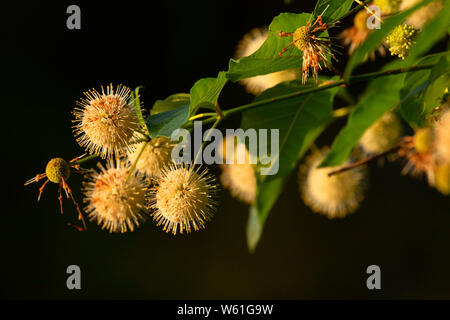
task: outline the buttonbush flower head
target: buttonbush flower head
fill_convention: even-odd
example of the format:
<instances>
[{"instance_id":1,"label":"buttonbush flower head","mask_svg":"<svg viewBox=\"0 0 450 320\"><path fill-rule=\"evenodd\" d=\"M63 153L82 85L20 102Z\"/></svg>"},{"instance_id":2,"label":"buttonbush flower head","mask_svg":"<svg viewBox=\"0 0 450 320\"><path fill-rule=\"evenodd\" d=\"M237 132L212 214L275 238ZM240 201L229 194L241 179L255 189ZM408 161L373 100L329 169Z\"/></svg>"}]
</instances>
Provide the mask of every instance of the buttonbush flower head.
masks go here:
<instances>
[{"instance_id":1,"label":"buttonbush flower head","mask_svg":"<svg viewBox=\"0 0 450 320\"><path fill-rule=\"evenodd\" d=\"M405 22L413 26L418 29L422 29L424 25L433 19L443 8L443 1L432 1L432 2L420 8L414 12L407 18ZM403 0L400 7L400 10L406 10L420 2L422 0Z\"/></svg>"},{"instance_id":2,"label":"buttonbush flower head","mask_svg":"<svg viewBox=\"0 0 450 320\"><path fill-rule=\"evenodd\" d=\"M364 9L358 12L354 17L353 26L346 29L340 33L339 38L342 39L344 45L348 47L348 54L351 55L355 50L358 47L365 41L372 30L367 27L367 22L370 16L370 14ZM380 45L376 51L382 56L384 56L386 52L384 45ZM371 60L375 60L375 51L371 51L368 56Z\"/></svg>"},{"instance_id":3,"label":"buttonbush flower head","mask_svg":"<svg viewBox=\"0 0 450 320\"><path fill-rule=\"evenodd\" d=\"M415 38L417 34L417 30L412 26L407 24L403 24L396 27L386 38L386 42L389 47L389 50L392 55L395 55L402 59L404 59L412 45L415 43Z\"/></svg>"},{"instance_id":4,"label":"buttonbush flower head","mask_svg":"<svg viewBox=\"0 0 450 320\"><path fill-rule=\"evenodd\" d=\"M195 169L191 166L183 165L172 165L162 170L162 174L156 181L156 185L151 189L150 196L150 208L154 210L153 217L158 226L162 225L164 231L171 232L175 235L178 231L181 235L185 230L189 234L193 228L194 232L205 227L205 222L210 220L217 205L216 200L216 185L214 179L206 170Z\"/></svg>"},{"instance_id":5,"label":"buttonbush flower head","mask_svg":"<svg viewBox=\"0 0 450 320\"><path fill-rule=\"evenodd\" d=\"M172 162L171 153L173 146L174 148L175 143L168 138L164 137L157 137L146 144L145 148L142 152L141 156L136 164L136 169L150 178L155 177L159 177L163 168L168 165ZM132 151L128 151L128 160L132 163L134 163L146 142L141 143L136 145L136 148Z\"/></svg>"},{"instance_id":6,"label":"buttonbush flower head","mask_svg":"<svg viewBox=\"0 0 450 320\"><path fill-rule=\"evenodd\" d=\"M300 75L300 70L296 68L272 73L241 80L240 83L245 86L247 92L256 95L282 82L297 79ZM239 43L235 55L236 59L249 56L259 49L268 37L268 32L267 28L255 28L245 35Z\"/></svg>"},{"instance_id":7,"label":"buttonbush flower head","mask_svg":"<svg viewBox=\"0 0 450 320\"><path fill-rule=\"evenodd\" d=\"M365 41L370 32L370 30L367 26L366 22L370 15L364 10L360 10L355 16L353 26L346 29L340 34L340 38L343 39L343 44L348 46L348 54L351 55L358 46Z\"/></svg>"},{"instance_id":8,"label":"buttonbush flower head","mask_svg":"<svg viewBox=\"0 0 450 320\"><path fill-rule=\"evenodd\" d=\"M234 163L232 164L227 164L221 165L222 172L220 178L222 184L225 188L229 189L231 195L235 198L243 202L249 204L255 203L257 187L255 174L253 165L247 163L241 164Z\"/></svg>"},{"instance_id":9,"label":"buttonbush flower head","mask_svg":"<svg viewBox=\"0 0 450 320\"><path fill-rule=\"evenodd\" d=\"M63 206L62 202L63 198L62 191L63 189L68 199L70 197L76 208L78 213L78 219L82 221L85 229L86 229L82 213L77 202L73 196L72 192L67 182L70 177L72 169L73 170L78 173L82 172L79 165L74 163L83 156L72 159L68 162L60 157L54 158L49 161L46 166L45 173L38 174L34 177L25 182L25 186L45 179L45 181L39 189L38 201L40 201L43 192L46 185L50 182L54 183L59 185L58 194L58 198L60 206L60 212L63 213Z\"/></svg>"},{"instance_id":10,"label":"buttonbush flower head","mask_svg":"<svg viewBox=\"0 0 450 320\"><path fill-rule=\"evenodd\" d=\"M313 211L327 216L330 218L342 218L349 214L354 212L360 205L363 199L367 176L367 168L360 167L330 176L327 174L339 168L333 167L317 168L326 156L328 149L326 148L321 151L314 152L306 159L305 164L300 167L299 174L300 193L306 204L311 207Z\"/></svg>"},{"instance_id":11,"label":"buttonbush flower head","mask_svg":"<svg viewBox=\"0 0 450 320\"><path fill-rule=\"evenodd\" d=\"M403 0L375 0L373 4L377 6L381 9L380 10L383 15L390 15L396 13L400 8L402 1Z\"/></svg>"},{"instance_id":12,"label":"buttonbush flower head","mask_svg":"<svg viewBox=\"0 0 450 320\"><path fill-rule=\"evenodd\" d=\"M303 51L302 78L302 83L305 84L309 74L309 70L312 70L313 77L318 84L318 71L323 69L322 67L330 68L331 66L330 58L336 59L332 51L330 37L320 34L329 29L329 25L322 22L322 15L317 17L315 22L311 24L311 20L304 26L300 27L293 32L289 32L279 31L279 37L293 37L293 41L286 46L279 54L281 56L285 53L292 44L299 50Z\"/></svg>"},{"instance_id":13,"label":"buttonbush flower head","mask_svg":"<svg viewBox=\"0 0 450 320\"><path fill-rule=\"evenodd\" d=\"M399 142L403 132L402 124L399 118L392 112L387 112L385 114L372 124L372 126L367 129L361 138L359 142L360 145L366 153L370 154L374 154L381 153L395 146Z\"/></svg>"},{"instance_id":14,"label":"buttonbush flower head","mask_svg":"<svg viewBox=\"0 0 450 320\"><path fill-rule=\"evenodd\" d=\"M434 132L436 139L436 155L440 162L450 163L450 109L446 109L441 115L438 120L435 124L435 128Z\"/></svg>"},{"instance_id":15,"label":"buttonbush flower head","mask_svg":"<svg viewBox=\"0 0 450 320\"><path fill-rule=\"evenodd\" d=\"M131 167L120 160L108 160L106 168L99 164L99 172L92 171L84 185L85 201L87 203L86 210L91 221L94 220L105 229L112 233L117 232L124 233L128 231L133 231L145 218L147 212L148 200L146 195L148 190L148 185L142 177L137 171L130 172Z\"/></svg>"},{"instance_id":16,"label":"buttonbush flower head","mask_svg":"<svg viewBox=\"0 0 450 320\"><path fill-rule=\"evenodd\" d=\"M408 174L415 178L419 178L425 175L430 186L434 186L435 180L435 168L436 166L434 152L434 140L431 135L431 128L422 128L416 130L414 136L408 137L404 137L401 143L401 146L396 155L405 159L406 163L401 172L404 175Z\"/></svg>"},{"instance_id":17,"label":"buttonbush flower head","mask_svg":"<svg viewBox=\"0 0 450 320\"><path fill-rule=\"evenodd\" d=\"M436 176L436 180L435 185L436 189L445 195L450 195L450 163L447 163L437 166L435 176Z\"/></svg>"},{"instance_id":18,"label":"buttonbush flower head","mask_svg":"<svg viewBox=\"0 0 450 320\"><path fill-rule=\"evenodd\" d=\"M219 148L219 152L221 152L221 156L225 164L220 166L222 171L220 178L221 184L230 191L230 194L235 198L247 204L253 204L256 198L257 184L254 168L250 161L250 155L244 143L237 141L237 137L229 135L222 142Z\"/></svg>"},{"instance_id":19,"label":"buttonbush flower head","mask_svg":"<svg viewBox=\"0 0 450 320\"><path fill-rule=\"evenodd\" d=\"M130 150L131 146L130 142L137 137L136 129L139 128L138 120L139 118L137 110L134 105L134 101L130 99L130 90L126 87L119 85L115 91L111 84L104 90L102 86L101 94L94 89L84 93L85 97L78 102L74 111L75 119L74 132L79 144L91 153L99 154L104 158L106 157L117 156L124 150Z\"/></svg>"},{"instance_id":20,"label":"buttonbush flower head","mask_svg":"<svg viewBox=\"0 0 450 320\"><path fill-rule=\"evenodd\" d=\"M221 140L218 148L219 156L223 162L228 164L235 163L250 163L250 155L244 143L240 142L238 136L234 135L228 135L223 139Z\"/></svg>"}]
</instances>

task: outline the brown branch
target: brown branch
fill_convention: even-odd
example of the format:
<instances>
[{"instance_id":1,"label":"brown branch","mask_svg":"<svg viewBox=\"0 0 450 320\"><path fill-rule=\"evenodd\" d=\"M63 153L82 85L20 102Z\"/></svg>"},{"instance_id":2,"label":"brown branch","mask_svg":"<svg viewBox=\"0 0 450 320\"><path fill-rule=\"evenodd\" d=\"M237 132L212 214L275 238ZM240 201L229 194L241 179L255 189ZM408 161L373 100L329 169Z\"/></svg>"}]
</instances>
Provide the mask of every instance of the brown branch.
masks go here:
<instances>
[{"instance_id":1,"label":"brown branch","mask_svg":"<svg viewBox=\"0 0 450 320\"><path fill-rule=\"evenodd\" d=\"M381 153L374 155L362 160L343 167L337 170L328 173L329 178L330 177L336 174L344 172L358 167L366 164L369 162L395 152L399 149L401 148L402 144L397 144L397 145Z\"/></svg>"}]
</instances>

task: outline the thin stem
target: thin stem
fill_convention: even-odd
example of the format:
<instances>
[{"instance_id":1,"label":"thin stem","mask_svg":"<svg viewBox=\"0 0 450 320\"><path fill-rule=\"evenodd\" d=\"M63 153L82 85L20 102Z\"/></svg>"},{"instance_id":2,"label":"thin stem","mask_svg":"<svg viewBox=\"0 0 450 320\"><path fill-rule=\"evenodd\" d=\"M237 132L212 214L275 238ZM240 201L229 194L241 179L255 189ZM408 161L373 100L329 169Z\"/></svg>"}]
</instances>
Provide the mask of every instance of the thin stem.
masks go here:
<instances>
[{"instance_id":1,"label":"thin stem","mask_svg":"<svg viewBox=\"0 0 450 320\"><path fill-rule=\"evenodd\" d=\"M374 155L362 160L343 167L337 170L328 173L329 178L330 177L337 174L353 169L366 164L371 161L375 160L382 157L395 152L399 149L401 148L401 144L399 144L381 153Z\"/></svg>"},{"instance_id":2,"label":"thin stem","mask_svg":"<svg viewBox=\"0 0 450 320\"><path fill-rule=\"evenodd\" d=\"M90 160L94 159L99 157L99 155L95 154L91 154L71 163L71 165L79 165Z\"/></svg>"},{"instance_id":3,"label":"thin stem","mask_svg":"<svg viewBox=\"0 0 450 320\"><path fill-rule=\"evenodd\" d=\"M301 90L287 94L272 98L266 99L251 103L231 109L224 111L224 116L226 117L237 112L253 108L276 101L280 101L288 99L294 97L304 95L321 91L329 89L335 87L340 86L344 86L380 77L403 73L416 71L425 69L429 69L433 67L433 65L425 65L421 66L415 66L406 68L402 68L391 70L383 71L351 76L348 81L344 79L324 85L312 88L306 89Z\"/></svg>"},{"instance_id":4,"label":"thin stem","mask_svg":"<svg viewBox=\"0 0 450 320\"><path fill-rule=\"evenodd\" d=\"M272 102L285 100L294 97L322 91L339 86L345 86L381 77L398 74L417 71L432 68L434 65L423 65L421 66L415 66L411 67L370 73L350 76L348 82L344 79L316 87L312 88L304 89L287 94L254 102L223 111L223 115L222 120L233 114L264 105ZM218 115L214 114L215 115L202 121L202 124L208 124L216 121L219 117ZM184 126L189 128L192 124Z\"/></svg>"},{"instance_id":5,"label":"thin stem","mask_svg":"<svg viewBox=\"0 0 450 320\"><path fill-rule=\"evenodd\" d=\"M144 150L150 141L151 140L147 140L141 148L138 155L134 161L131 168L130 169L127 177L125 182L129 182L128 181L133 171L135 170L137 163L142 155Z\"/></svg>"}]
</instances>

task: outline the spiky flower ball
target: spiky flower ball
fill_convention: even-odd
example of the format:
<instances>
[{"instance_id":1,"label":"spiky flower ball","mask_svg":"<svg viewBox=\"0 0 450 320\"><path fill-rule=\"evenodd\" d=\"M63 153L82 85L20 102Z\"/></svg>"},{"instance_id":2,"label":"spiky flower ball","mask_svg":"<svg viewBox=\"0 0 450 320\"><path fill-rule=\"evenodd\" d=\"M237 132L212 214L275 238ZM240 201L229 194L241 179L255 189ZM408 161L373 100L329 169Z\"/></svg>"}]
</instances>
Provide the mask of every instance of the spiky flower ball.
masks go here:
<instances>
[{"instance_id":1,"label":"spiky flower ball","mask_svg":"<svg viewBox=\"0 0 450 320\"><path fill-rule=\"evenodd\" d=\"M69 179L70 175L70 167L68 163L68 162L61 158L52 158L48 163L46 167L45 173L48 179L49 180L54 183L59 183L63 182L63 180L67 181Z\"/></svg>"},{"instance_id":2,"label":"spiky flower ball","mask_svg":"<svg viewBox=\"0 0 450 320\"><path fill-rule=\"evenodd\" d=\"M140 172L151 178L154 177L159 177L163 168L169 165L172 161L171 152L175 144L169 138L163 137L157 137L146 144L145 142L136 145L135 151L128 151L128 158L131 163L134 163L145 144L144 150L143 150L138 162L136 164L136 169Z\"/></svg>"},{"instance_id":3,"label":"spiky flower ball","mask_svg":"<svg viewBox=\"0 0 450 320\"><path fill-rule=\"evenodd\" d=\"M290 69L241 80L240 83L245 86L247 92L256 95L260 94L261 92L273 87L282 82L297 79L300 75L300 71L297 67L296 69ZM239 43L235 55L236 59L249 56L259 49L268 37L268 32L267 28L255 28L245 35Z\"/></svg>"},{"instance_id":4,"label":"spiky flower ball","mask_svg":"<svg viewBox=\"0 0 450 320\"><path fill-rule=\"evenodd\" d=\"M441 162L446 163L450 163L450 108L441 115L435 125L434 133L435 135L435 141L436 155Z\"/></svg>"},{"instance_id":5,"label":"spiky flower ball","mask_svg":"<svg viewBox=\"0 0 450 320\"><path fill-rule=\"evenodd\" d=\"M432 2L420 8L414 12L406 19L406 23L411 25L418 29L422 29L424 25L433 19L443 8L443 1L432 1ZM403 0L400 7L400 11L407 10L422 0Z\"/></svg>"},{"instance_id":6,"label":"spiky flower ball","mask_svg":"<svg viewBox=\"0 0 450 320\"><path fill-rule=\"evenodd\" d=\"M150 208L154 210L153 216L158 226L162 225L164 231L171 232L175 235L178 231L181 235L185 230L189 234L193 228L194 232L205 226L205 222L211 219L217 204L215 200L216 192L216 185L213 178L205 168L203 171L196 170L192 167L183 165L173 165L162 170L161 177L157 179L156 186L151 189L150 198Z\"/></svg>"},{"instance_id":7,"label":"spiky flower ball","mask_svg":"<svg viewBox=\"0 0 450 320\"><path fill-rule=\"evenodd\" d=\"M75 118L74 132L79 144L91 153L100 154L103 158L107 157L116 156L124 150L130 150L132 140L138 137L136 130L139 126L138 121L139 117L138 112L134 105L134 100L130 100L130 90L126 87L119 85L115 90L111 84L104 90L102 86L101 94L94 89L84 93L86 98L81 99L74 111Z\"/></svg>"},{"instance_id":8,"label":"spiky flower ball","mask_svg":"<svg viewBox=\"0 0 450 320\"><path fill-rule=\"evenodd\" d=\"M328 216L328 218L342 218L356 210L362 201L368 172L366 168L360 167L330 176L327 174L339 168L333 167L317 168L326 156L328 149L323 149L322 151L311 154L306 160L304 165L300 167L299 174L300 193L306 204L311 207L313 211Z\"/></svg>"},{"instance_id":9,"label":"spiky flower ball","mask_svg":"<svg viewBox=\"0 0 450 320\"><path fill-rule=\"evenodd\" d=\"M360 145L366 153L371 154L375 154L383 152L393 147L399 142L403 132L402 124L399 118L392 112L387 112L370 126L365 132L361 138L359 142Z\"/></svg>"},{"instance_id":10,"label":"spiky flower ball","mask_svg":"<svg viewBox=\"0 0 450 320\"><path fill-rule=\"evenodd\" d=\"M391 55L395 55L402 59L405 58L409 50L415 42L415 39L417 34L417 30L412 26L407 24L403 24L396 27L386 38L386 42L389 47L389 52L390 50Z\"/></svg>"},{"instance_id":11,"label":"spiky flower ball","mask_svg":"<svg viewBox=\"0 0 450 320\"><path fill-rule=\"evenodd\" d=\"M90 220L96 220L99 225L111 232L122 232L133 231L145 218L147 211L148 200L146 196L148 185L137 171L130 173L130 167L119 160L115 162L111 160L107 164L106 168L99 164L100 172L93 171L89 177L84 189L85 193L86 210Z\"/></svg>"},{"instance_id":12,"label":"spiky flower ball","mask_svg":"<svg viewBox=\"0 0 450 320\"><path fill-rule=\"evenodd\" d=\"M396 13L400 8L402 1L403 0L375 0L373 4L377 6L381 9L380 10L383 15L390 15Z\"/></svg>"},{"instance_id":13,"label":"spiky flower ball","mask_svg":"<svg viewBox=\"0 0 450 320\"><path fill-rule=\"evenodd\" d=\"M227 136L222 142L219 148L224 164L220 166L222 171L220 178L221 184L230 191L230 194L235 198L247 204L253 204L256 198L257 188L257 183L254 168L250 161L250 156L245 144L239 142L235 136Z\"/></svg>"}]
</instances>

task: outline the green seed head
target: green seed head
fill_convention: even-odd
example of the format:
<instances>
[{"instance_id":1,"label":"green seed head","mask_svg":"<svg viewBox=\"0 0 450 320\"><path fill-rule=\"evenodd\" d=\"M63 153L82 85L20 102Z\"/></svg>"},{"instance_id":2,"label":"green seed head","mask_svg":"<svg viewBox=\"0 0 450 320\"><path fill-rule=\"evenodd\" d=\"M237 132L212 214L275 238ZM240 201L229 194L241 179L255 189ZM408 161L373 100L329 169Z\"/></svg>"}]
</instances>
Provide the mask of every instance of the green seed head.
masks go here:
<instances>
[{"instance_id":1,"label":"green seed head","mask_svg":"<svg viewBox=\"0 0 450 320\"><path fill-rule=\"evenodd\" d=\"M300 50L305 50L308 45L310 41L309 29L305 26L302 26L295 31L293 36L293 40L296 47Z\"/></svg>"},{"instance_id":2,"label":"green seed head","mask_svg":"<svg viewBox=\"0 0 450 320\"><path fill-rule=\"evenodd\" d=\"M450 195L450 164L444 164L436 168L435 179L435 183L436 187L442 194L446 195Z\"/></svg>"},{"instance_id":3,"label":"green seed head","mask_svg":"<svg viewBox=\"0 0 450 320\"><path fill-rule=\"evenodd\" d=\"M414 136L414 146L417 152L421 154L427 153L431 146L433 139L433 132L431 128L421 128L416 131L416 132Z\"/></svg>"},{"instance_id":4,"label":"green seed head","mask_svg":"<svg viewBox=\"0 0 450 320\"><path fill-rule=\"evenodd\" d=\"M67 181L70 176L70 169L69 165L64 159L60 158L52 158L48 163L46 167L46 171L45 172L47 177L51 182L56 183L61 183L63 179Z\"/></svg>"},{"instance_id":5,"label":"green seed head","mask_svg":"<svg viewBox=\"0 0 450 320\"><path fill-rule=\"evenodd\" d=\"M407 24L403 24L396 27L386 38L386 43L388 44L390 53L393 55L397 55L399 58L404 59L412 45L415 43L415 38L417 34L417 30L412 26Z\"/></svg>"}]
</instances>

